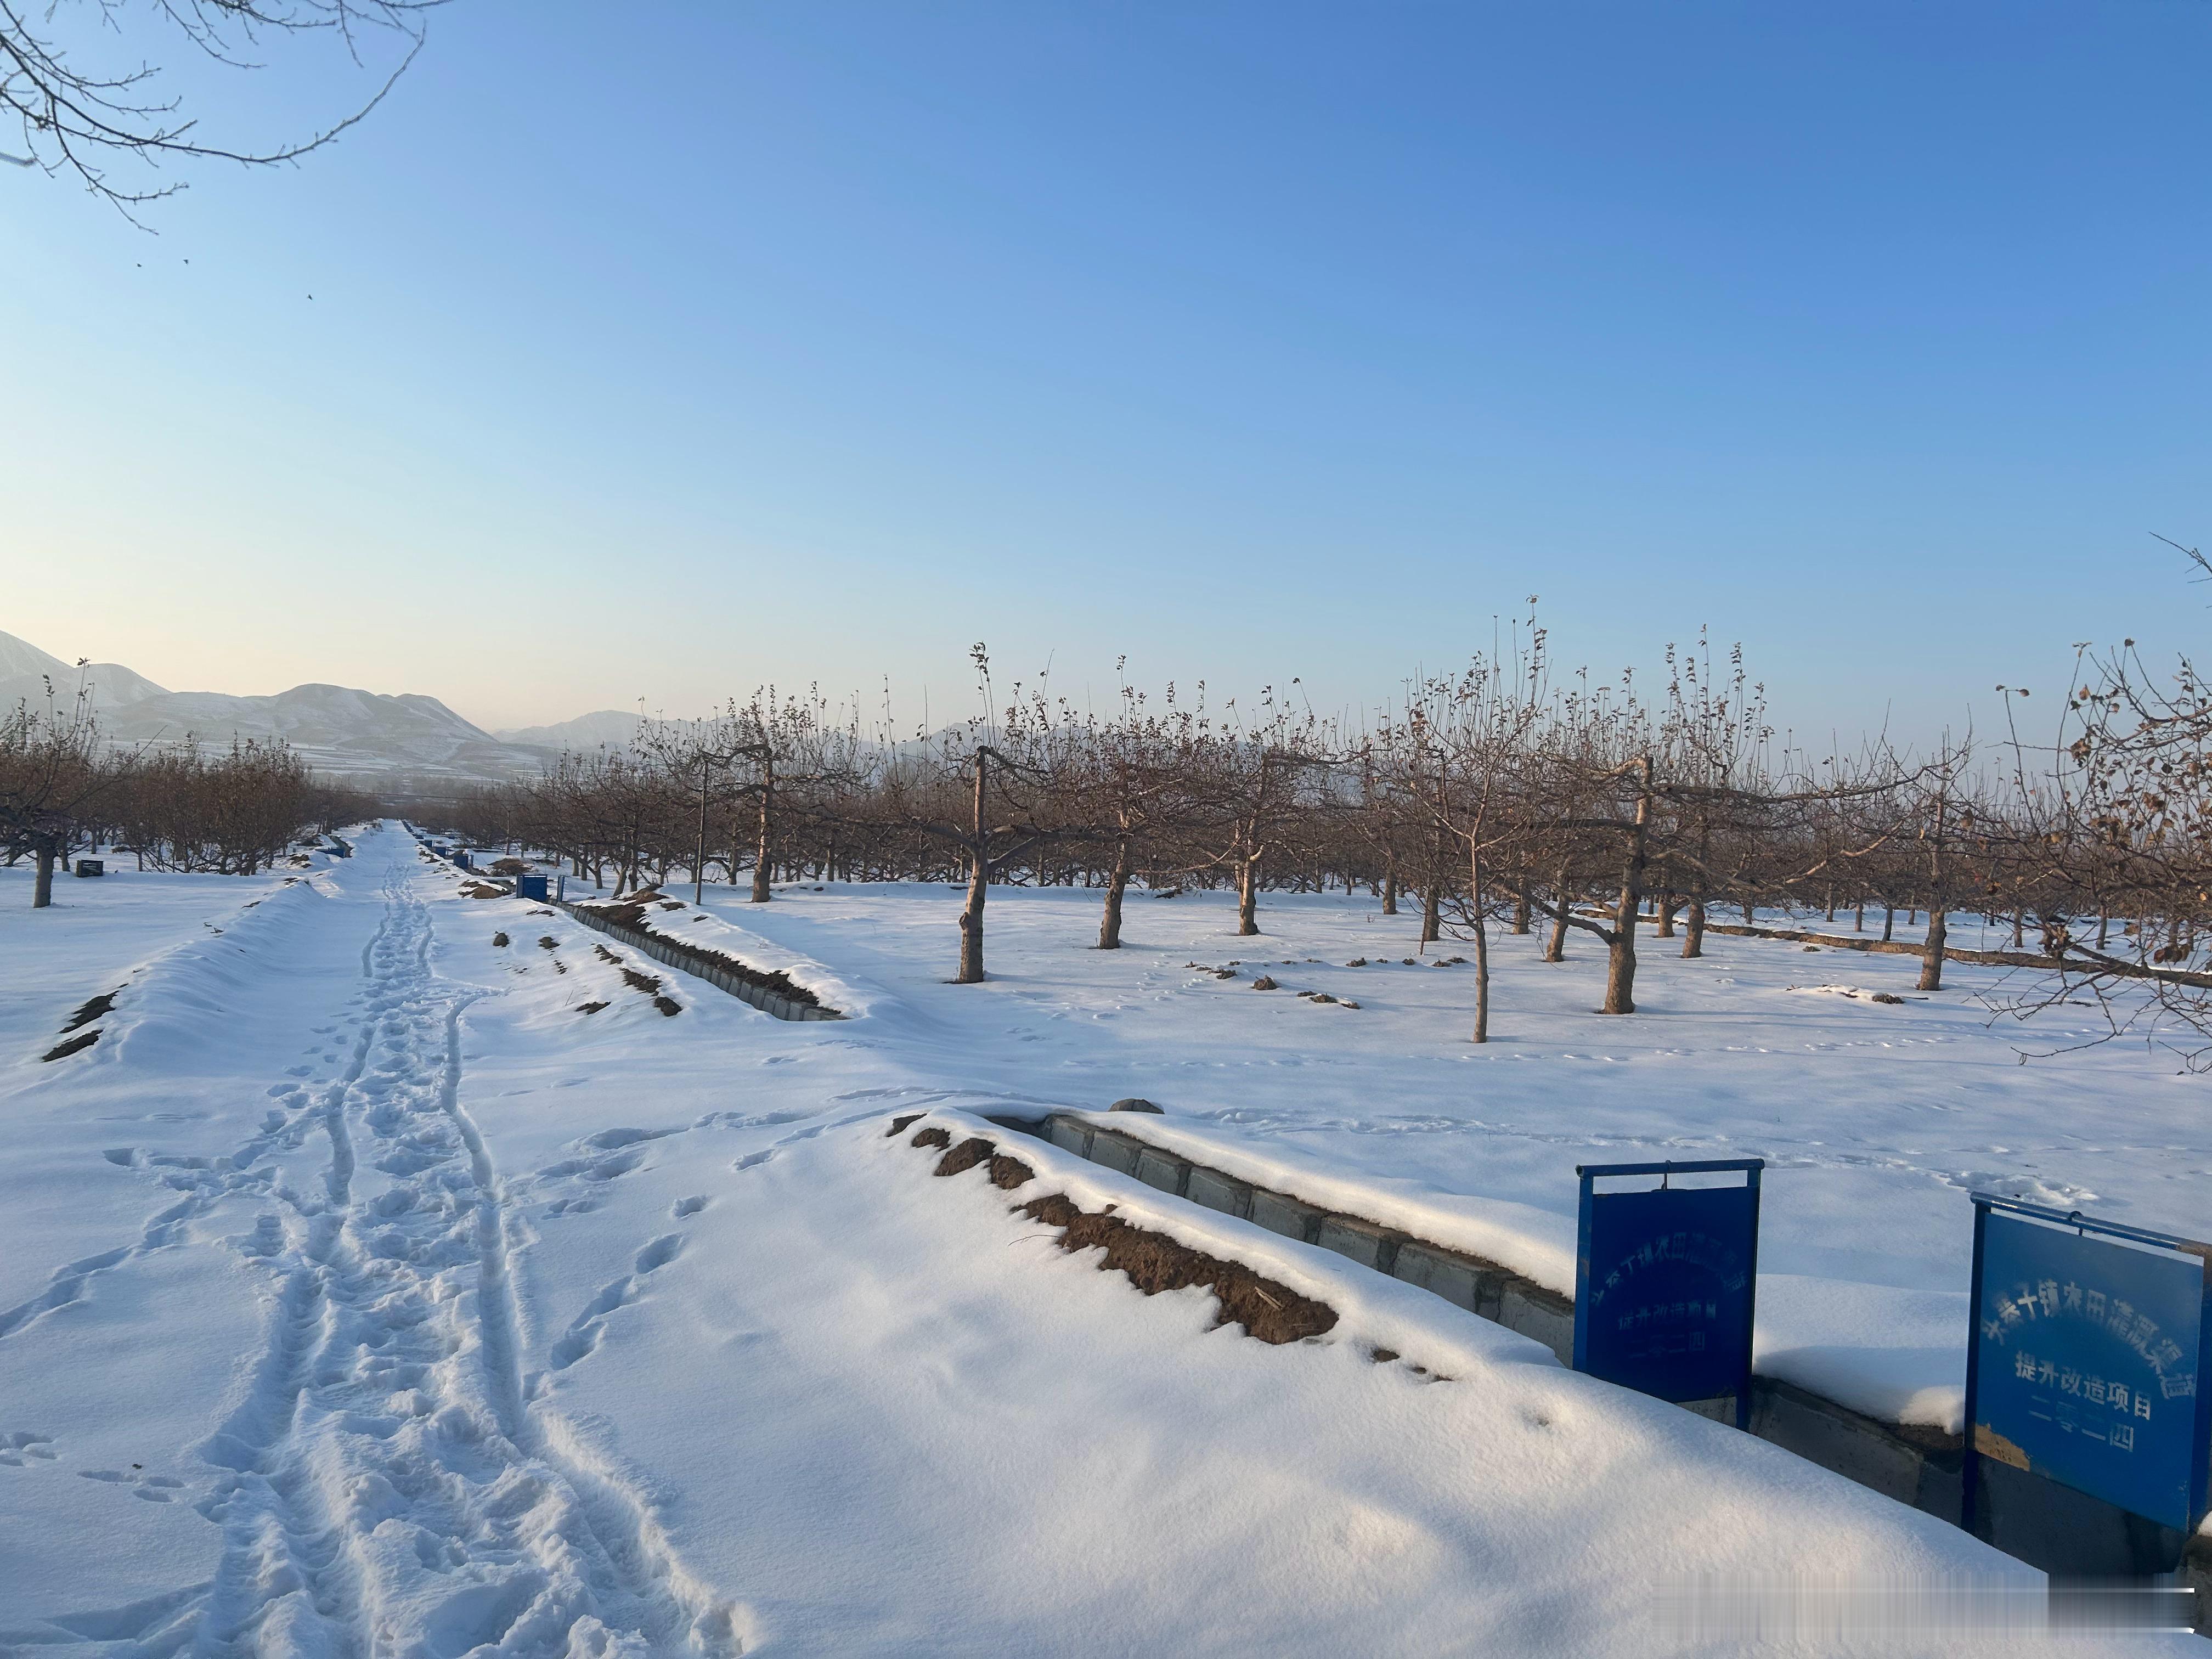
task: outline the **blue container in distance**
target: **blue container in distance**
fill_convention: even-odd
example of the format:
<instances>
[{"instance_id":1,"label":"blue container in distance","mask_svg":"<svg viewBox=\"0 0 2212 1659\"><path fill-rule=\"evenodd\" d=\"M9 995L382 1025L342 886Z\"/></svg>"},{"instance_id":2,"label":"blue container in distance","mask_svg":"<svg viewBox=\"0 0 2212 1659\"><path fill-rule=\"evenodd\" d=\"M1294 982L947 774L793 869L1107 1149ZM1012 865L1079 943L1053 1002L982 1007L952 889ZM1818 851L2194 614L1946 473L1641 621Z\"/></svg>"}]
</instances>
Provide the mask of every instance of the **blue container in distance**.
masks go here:
<instances>
[{"instance_id":1,"label":"blue container in distance","mask_svg":"<svg viewBox=\"0 0 2212 1659\"><path fill-rule=\"evenodd\" d=\"M543 874L524 874L515 878L515 896L522 899L543 902L550 897L549 878Z\"/></svg>"}]
</instances>

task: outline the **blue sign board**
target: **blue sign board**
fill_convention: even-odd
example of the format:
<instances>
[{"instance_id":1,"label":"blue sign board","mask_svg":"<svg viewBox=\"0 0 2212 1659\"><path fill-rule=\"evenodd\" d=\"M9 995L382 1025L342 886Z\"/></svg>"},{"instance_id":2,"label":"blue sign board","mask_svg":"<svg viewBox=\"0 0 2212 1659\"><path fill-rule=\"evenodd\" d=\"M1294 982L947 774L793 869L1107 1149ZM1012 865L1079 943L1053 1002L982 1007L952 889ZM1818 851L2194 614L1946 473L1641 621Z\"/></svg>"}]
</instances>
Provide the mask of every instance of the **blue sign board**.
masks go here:
<instances>
[{"instance_id":1,"label":"blue sign board","mask_svg":"<svg viewBox=\"0 0 2212 1659\"><path fill-rule=\"evenodd\" d=\"M1574 1341L1574 1368L1665 1400L1684 1401L1735 1395L1737 1426L1748 1428L1761 1159L1582 1166ZM1672 1184L1676 1176L1721 1171L1743 1173L1741 1186L1686 1188ZM1594 1183L1603 1177L1655 1176L1662 1181L1658 1189L1600 1193Z\"/></svg>"},{"instance_id":2,"label":"blue sign board","mask_svg":"<svg viewBox=\"0 0 2212 1659\"><path fill-rule=\"evenodd\" d=\"M2002 1461L2186 1533L2205 1512L2209 1397L2203 1385L2212 1354L2212 1287L2202 1245L1978 1194L1966 1406L1971 1429L1966 1486L1966 1524L1972 1527L1980 1458Z\"/></svg>"}]
</instances>

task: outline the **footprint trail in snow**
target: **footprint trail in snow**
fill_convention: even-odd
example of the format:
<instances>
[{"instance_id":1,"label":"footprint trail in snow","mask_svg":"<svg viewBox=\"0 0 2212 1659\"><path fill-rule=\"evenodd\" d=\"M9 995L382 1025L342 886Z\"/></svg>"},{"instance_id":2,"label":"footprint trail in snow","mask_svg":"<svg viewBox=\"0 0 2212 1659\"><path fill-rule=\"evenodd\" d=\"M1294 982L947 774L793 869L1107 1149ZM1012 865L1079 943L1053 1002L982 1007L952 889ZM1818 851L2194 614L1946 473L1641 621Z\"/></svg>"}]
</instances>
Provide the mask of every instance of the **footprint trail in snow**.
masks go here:
<instances>
[{"instance_id":1,"label":"footprint trail in snow","mask_svg":"<svg viewBox=\"0 0 2212 1659\"><path fill-rule=\"evenodd\" d=\"M410 1653L592 1656L736 1652L730 1608L685 1574L640 1498L525 1400L507 1260L509 1224L501 1182L482 1136L461 1104L460 1015L481 992L441 978L430 969L431 915L396 868L384 890L384 921L364 952L362 1012L343 1073L300 1103L273 1143L318 1133L328 1149L318 1181L267 1186L271 1203L237 1246L270 1279L277 1308L246 1396L200 1450L223 1474L202 1509L224 1532L221 1563L196 1610L191 1650L199 1655Z\"/></svg>"}]
</instances>

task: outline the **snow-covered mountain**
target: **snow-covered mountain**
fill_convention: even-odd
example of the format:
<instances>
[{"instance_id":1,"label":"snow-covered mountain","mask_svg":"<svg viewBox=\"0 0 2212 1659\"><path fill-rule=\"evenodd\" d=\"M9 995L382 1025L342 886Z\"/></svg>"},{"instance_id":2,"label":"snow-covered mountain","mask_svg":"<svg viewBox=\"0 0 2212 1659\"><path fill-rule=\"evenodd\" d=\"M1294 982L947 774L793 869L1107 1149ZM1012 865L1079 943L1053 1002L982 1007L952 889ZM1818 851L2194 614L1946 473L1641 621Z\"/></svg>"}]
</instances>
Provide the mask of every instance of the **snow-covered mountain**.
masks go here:
<instances>
[{"instance_id":1,"label":"snow-covered mountain","mask_svg":"<svg viewBox=\"0 0 2212 1659\"><path fill-rule=\"evenodd\" d=\"M492 734L502 742L554 750L589 751L603 746L611 750L624 749L632 742L642 718L637 714L615 710L601 710L551 725L501 730Z\"/></svg>"},{"instance_id":2,"label":"snow-covered mountain","mask_svg":"<svg viewBox=\"0 0 2212 1659\"><path fill-rule=\"evenodd\" d=\"M105 710L163 694L166 689L118 664L88 664L82 669L10 635L0 632L0 708L22 701L42 703L50 693L64 702L74 699L82 685L93 706Z\"/></svg>"},{"instance_id":3,"label":"snow-covered mountain","mask_svg":"<svg viewBox=\"0 0 2212 1659\"><path fill-rule=\"evenodd\" d=\"M240 696L205 692L166 693L104 714L103 727L112 738L124 742L176 741L191 735L205 744L225 744L235 738L283 738L322 772L349 775L400 773L458 779L505 776L534 772L545 758L543 751L501 743L432 697L416 695L388 695L311 683L270 696Z\"/></svg>"},{"instance_id":4,"label":"snow-covered mountain","mask_svg":"<svg viewBox=\"0 0 2212 1659\"><path fill-rule=\"evenodd\" d=\"M226 746L235 739L284 739L322 772L375 781L430 783L505 778L537 772L559 744L541 747L500 741L430 696L385 694L313 683L270 696L245 696L209 692L171 692L118 665L94 665L82 671L11 635L0 633L0 705L45 699L49 675L59 696L74 696L81 671L89 684L104 734L115 744L173 743L193 738L206 745Z\"/></svg>"}]
</instances>

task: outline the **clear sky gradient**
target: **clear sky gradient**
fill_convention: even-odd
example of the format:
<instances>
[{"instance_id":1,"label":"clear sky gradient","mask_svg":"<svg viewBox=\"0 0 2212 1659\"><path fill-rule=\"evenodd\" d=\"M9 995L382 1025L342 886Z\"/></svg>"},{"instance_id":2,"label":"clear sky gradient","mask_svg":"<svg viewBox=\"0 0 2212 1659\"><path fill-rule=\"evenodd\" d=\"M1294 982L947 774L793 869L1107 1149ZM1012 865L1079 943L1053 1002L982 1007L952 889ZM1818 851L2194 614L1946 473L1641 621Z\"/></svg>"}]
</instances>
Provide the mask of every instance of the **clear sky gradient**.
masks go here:
<instances>
[{"instance_id":1,"label":"clear sky gradient","mask_svg":"<svg viewBox=\"0 0 2212 1659\"><path fill-rule=\"evenodd\" d=\"M2058 689L2073 641L2133 635L2165 651L2196 643L2208 595L2147 532L2208 542L2212 7L2170 0L2099 5L570 4L457 0L385 107L295 171L202 170L139 231L67 185L9 167L0 175L0 626L59 654L121 660L172 687L259 693L310 679L433 694L488 726L639 705L686 714L769 678L965 710L968 644L988 640L1006 678L1051 662L1063 688L1207 679L1218 697L1297 675L1325 706L1373 703L1410 672L1456 664L1536 593L1561 656L1610 672L1696 633L1744 641L1782 718L1809 732L1892 722L1909 738L1996 708L1996 681ZM325 61L186 80L217 136L289 135L341 111L363 82Z\"/></svg>"}]
</instances>

